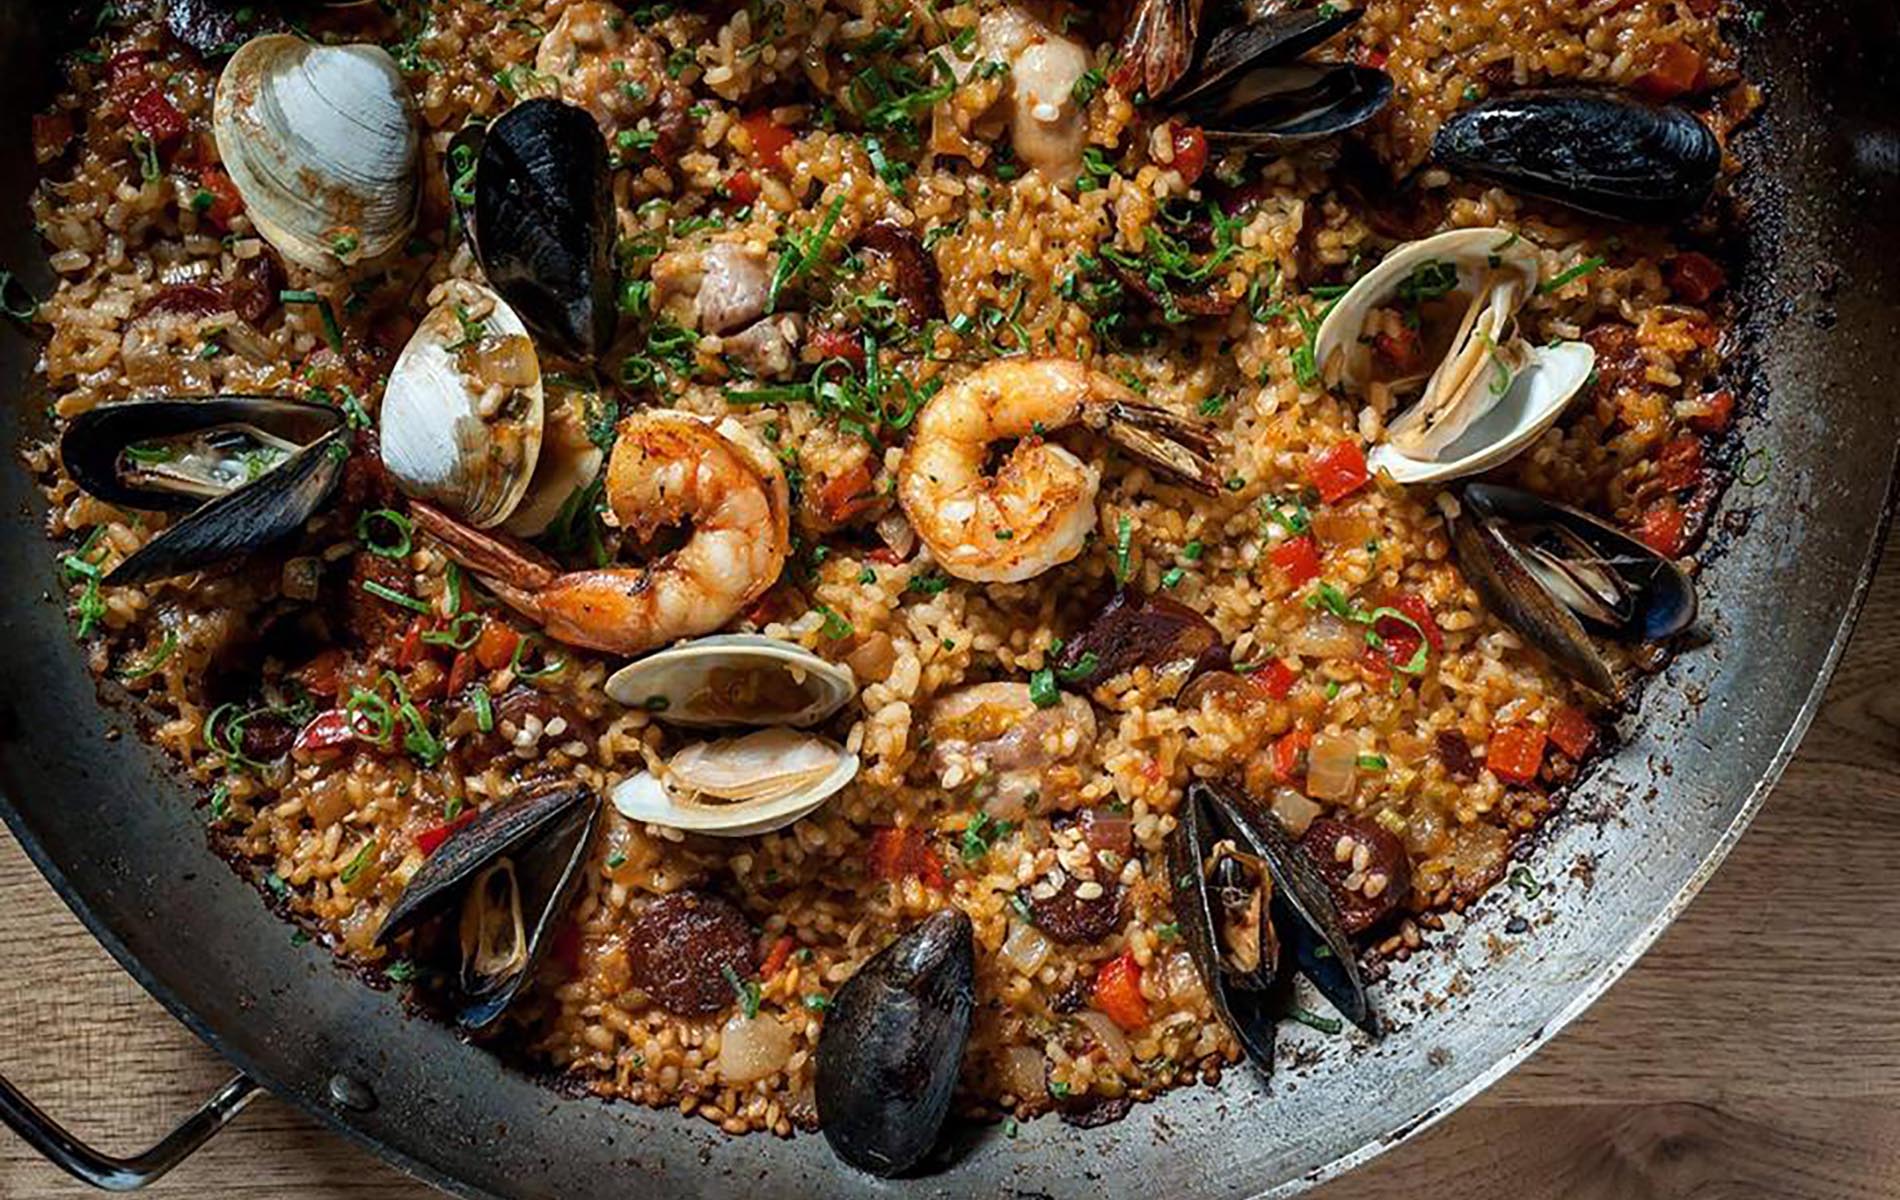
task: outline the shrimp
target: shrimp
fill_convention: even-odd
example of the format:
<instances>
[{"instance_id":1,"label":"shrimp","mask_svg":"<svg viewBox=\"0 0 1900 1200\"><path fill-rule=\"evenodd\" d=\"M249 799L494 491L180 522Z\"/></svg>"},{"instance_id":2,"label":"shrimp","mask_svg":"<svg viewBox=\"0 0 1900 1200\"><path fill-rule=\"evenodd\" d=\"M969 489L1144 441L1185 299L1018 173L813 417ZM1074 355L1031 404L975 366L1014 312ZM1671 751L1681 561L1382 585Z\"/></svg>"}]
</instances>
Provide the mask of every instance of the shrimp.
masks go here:
<instances>
[{"instance_id":1,"label":"shrimp","mask_svg":"<svg viewBox=\"0 0 1900 1200\"><path fill-rule=\"evenodd\" d=\"M915 432L898 471L898 496L909 521L946 573L974 582L1020 582L1077 557L1095 523L1100 470L1045 437L1076 424L1101 432L1130 452L1204 492L1218 492L1218 477L1210 457L1214 441L1202 427L1141 401L1122 384L1078 362L1058 358L1004 359L984 366L931 398L916 418ZM985 474L986 460L1001 443L1016 440L994 475Z\"/></svg>"},{"instance_id":2,"label":"shrimp","mask_svg":"<svg viewBox=\"0 0 1900 1200\"><path fill-rule=\"evenodd\" d=\"M774 457L734 420L715 427L688 413L653 409L622 420L603 483L611 522L645 540L667 526L691 523L685 544L643 565L618 565L565 572L544 556L518 542L468 528L426 503L411 504L415 523L488 584L502 600L542 626L549 635L563 642L624 655L638 654L674 640L709 633L727 624L776 582L790 550L790 497L785 475Z\"/></svg>"}]
</instances>

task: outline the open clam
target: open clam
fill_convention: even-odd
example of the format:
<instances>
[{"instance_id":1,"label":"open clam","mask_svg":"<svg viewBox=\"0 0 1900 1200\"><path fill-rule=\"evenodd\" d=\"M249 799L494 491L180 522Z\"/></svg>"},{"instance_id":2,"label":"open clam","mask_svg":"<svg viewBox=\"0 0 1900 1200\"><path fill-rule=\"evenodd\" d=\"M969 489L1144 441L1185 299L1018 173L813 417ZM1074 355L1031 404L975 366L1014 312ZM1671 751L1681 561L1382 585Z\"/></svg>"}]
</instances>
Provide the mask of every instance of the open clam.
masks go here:
<instances>
[{"instance_id":1,"label":"open clam","mask_svg":"<svg viewBox=\"0 0 1900 1200\"><path fill-rule=\"evenodd\" d=\"M204 399L142 400L98 407L74 418L61 437L61 457L74 481L86 492L113 505L142 510L193 510L124 560L103 582L121 586L171 576L238 558L298 531L339 483L350 448L344 413L326 404L268 397L213 397Z\"/></svg>"},{"instance_id":2,"label":"open clam","mask_svg":"<svg viewBox=\"0 0 1900 1200\"><path fill-rule=\"evenodd\" d=\"M606 682L609 695L620 703L649 710L661 721L690 728L754 727L748 734L686 745L655 772L643 772L624 781L612 792L616 808L629 819L718 836L747 836L782 828L817 808L856 777L859 759L829 739L800 730L832 716L857 693L852 673L794 644L752 634L705 637L652 654L620 670Z\"/></svg>"},{"instance_id":3,"label":"open clam","mask_svg":"<svg viewBox=\"0 0 1900 1200\"><path fill-rule=\"evenodd\" d=\"M454 281L441 288L439 300L417 328L392 369L381 407L380 442L384 466L406 494L440 504L477 529L499 525L515 511L532 482L541 448L544 420L544 388L538 359L526 328L512 308L491 290L465 281Z\"/></svg>"},{"instance_id":4,"label":"open clam","mask_svg":"<svg viewBox=\"0 0 1900 1200\"><path fill-rule=\"evenodd\" d=\"M1315 357L1322 379L1384 412L1399 402L1406 404L1368 458L1368 465L1402 483L1438 482L1486 470L1522 452L1550 427L1588 380L1595 363L1594 350L1584 341L1532 347L1516 330L1516 314L1538 285L1539 261L1532 247L1511 231L1465 228L1397 247L1339 298L1316 331Z\"/></svg>"},{"instance_id":5,"label":"open clam","mask_svg":"<svg viewBox=\"0 0 1900 1200\"><path fill-rule=\"evenodd\" d=\"M493 1024L532 977L579 877L600 808L595 793L583 784L563 783L548 786L485 811L437 848L412 877L375 936L379 946L420 928L433 917L453 915L453 935L419 951L419 958L439 957L454 969L444 971L458 1022L472 1031Z\"/></svg>"},{"instance_id":6,"label":"open clam","mask_svg":"<svg viewBox=\"0 0 1900 1200\"><path fill-rule=\"evenodd\" d=\"M220 77L213 108L213 129L221 158L258 232L287 258L312 270L333 273L356 261L375 258L403 244L414 227L419 196L417 166L420 141L418 109L395 61L381 48L369 45L327 46L285 33L255 37L234 53Z\"/></svg>"},{"instance_id":7,"label":"open clam","mask_svg":"<svg viewBox=\"0 0 1900 1200\"><path fill-rule=\"evenodd\" d=\"M544 425L540 451L531 480L518 505L502 524L505 531L520 538L540 537L572 510L571 506L583 503L605 464L605 453L594 439L589 424L597 397L589 388L565 377L544 377Z\"/></svg>"},{"instance_id":8,"label":"open clam","mask_svg":"<svg viewBox=\"0 0 1900 1200\"><path fill-rule=\"evenodd\" d=\"M1694 623L1698 606L1693 582L1680 566L1629 535L1588 514L1514 488L1472 482L1461 489L1450 525L1453 549L1464 574L1492 610L1550 658L1561 671L1609 699L1620 699L1625 691L1618 671L1594 638L1658 642L1681 633Z\"/></svg>"}]
</instances>

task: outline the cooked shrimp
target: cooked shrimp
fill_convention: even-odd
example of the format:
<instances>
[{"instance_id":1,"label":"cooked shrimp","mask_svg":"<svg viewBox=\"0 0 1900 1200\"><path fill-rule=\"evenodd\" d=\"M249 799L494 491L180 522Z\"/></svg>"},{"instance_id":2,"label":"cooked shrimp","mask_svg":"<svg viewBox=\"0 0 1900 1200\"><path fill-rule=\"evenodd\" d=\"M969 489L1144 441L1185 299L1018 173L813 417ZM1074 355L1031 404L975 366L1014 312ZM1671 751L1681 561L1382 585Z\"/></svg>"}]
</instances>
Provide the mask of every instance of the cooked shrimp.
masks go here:
<instances>
[{"instance_id":1,"label":"cooked shrimp","mask_svg":"<svg viewBox=\"0 0 1900 1200\"><path fill-rule=\"evenodd\" d=\"M655 409L623 419L607 468L604 487L612 521L644 540L667 526L690 523L691 531L683 545L647 563L565 572L530 547L466 527L424 503L411 506L416 525L442 542L450 555L481 576L502 600L543 626L548 635L568 643L621 654L637 654L679 638L712 632L729 622L776 582L789 551L789 488L777 460L735 421L716 428L687 413Z\"/></svg>"},{"instance_id":2,"label":"cooked shrimp","mask_svg":"<svg viewBox=\"0 0 1900 1200\"><path fill-rule=\"evenodd\" d=\"M935 395L917 416L914 434L899 470L898 495L909 521L947 573L975 582L1019 582L1077 557L1095 524L1099 469L1045 437L1076 424L1101 432L1132 453L1204 491L1217 491L1218 478L1209 459L1213 440L1194 424L1139 400L1128 388L1079 362L1054 358L1000 360L985 366ZM985 473L986 461L998 444L1012 439L1016 441L993 476Z\"/></svg>"}]
</instances>

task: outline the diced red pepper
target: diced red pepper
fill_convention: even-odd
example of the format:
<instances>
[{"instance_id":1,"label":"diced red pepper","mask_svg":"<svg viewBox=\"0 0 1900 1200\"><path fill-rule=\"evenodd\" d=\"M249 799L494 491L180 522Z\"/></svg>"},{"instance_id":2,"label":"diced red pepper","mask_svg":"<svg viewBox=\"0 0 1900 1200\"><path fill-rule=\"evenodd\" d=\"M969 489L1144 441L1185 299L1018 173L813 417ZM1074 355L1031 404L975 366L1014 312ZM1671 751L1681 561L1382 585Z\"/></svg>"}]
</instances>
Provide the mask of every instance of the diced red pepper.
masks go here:
<instances>
[{"instance_id":1,"label":"diced red pepper","mask_svg":"<svg viewBox=\"0 0 1900 1200\"><path fill-rule=\"evenodd\" d=\"M865 350L860 335L854 331L828 328L813 330L808 342L821 361L836 358L843 359L854 364L862 364L865 359Z\"/></svg>"},{"instance_id":2,"label":"diced red pepper","mask_svg":"<svg viewBox=\"0 0 1900 1200\"><path fill-rule=\"evenodd\" d=\"M297 736L292 750L301 755L319 754L343 748L356 740L350 715L342 709L334 709L322 713L311 719Z\"/></svg>"},{"instance_id":3,"label":"diced red pepper","mask_svg":"<svg viewBox=\"0 0 1900 1200\"><path fill-rule=\"evenodd\" d=\"M1700 305L1705 303L1726 286L1726 274L1722 267L1708 256L1694 251L1686 251L1667 260L1664 267L1665 279L1678 298L1690 304Z\"/></svg>"},{"instance_id":4,"label":"diced red pepper","mask_svg":"<svg viewBox=\"0 0 1900 1200\"><path fill-rule=\"evenodd\" d=\"M1698 88L1704 76L1704 61L1700 52L1682 41L1664 43L1656 52L1656 62L1648 72L1633 81L1631 88L1639 94L1656 101L1669 101Z\"/></svg>"},{"instance_id":5,"label":"diced red pepper","mask_svg":"<svg viewBox=\"0 0 1900 1200\"><path fill-rule=\"evenodd\" d=\"M927 836L922 830L915 828L884 827L877 830L873 837L870 855L874 872L879 878L894 882L910 877L916 877L927 886L939 890L946 886L942 862L929 844Z\"/></svg>"},{"instance_id":6,"label":"diced red pepper","mask_svg":"<svg viewBox=\"0 0 1900 1200\"><path fill-rule=\"evenodd\" d=\"M1357 442L1343 441L1312 457L1308 465L1308 478L1326 502L1333 503L1362 488L1371 479L1364 454Z\"/></svg>"},{"instance_id":7,"label":"diced red pepper","mask_svg":"<svg viewBox=\"0 0 1900 1200\"><path fill-rule=\"evenodd\" d=\"M1547 736L1544 731L1531 726L1515 725L1494 730L1488 743L1485 763L1489 770L1502 781L1522 785L1529 784L1536 779L1542 762Z\"/></svg>"},{"instance_id":8,"label":"diced red pepper","mask_svg":"<svg viewBox=\"0 0 1900 1200\"><path fill-rule=\"evenodd\" d=\"M887 546L880 546L868 551L865 556L870 561L885 565L900 565L906 561L906 556Z\"/></svg>"},{"instance_id":9,"label":"diced red pepper","mask_svg":"<svg viewBox=\"0 0 1900 1200\"><path fill-rule=\"evenodd\" d=\"M1197 127L1176 121L1171 123L1170 130L1172 153L1172 166L1181 176L1185 185L1192 186L1204 172L1209 158L1209 146L1205 134Z\"/></svg>"},{"instance_id":10,"label":"diced red pepper","mask_svg":"<svg viewBox=\"0 0 1900 1200\"><path fill-rule=\"evenodd\" d=\"M1554 715L1548 735L1551 743L1571 759L1580 761L1588 755L1597 738L1597 729L1593 721L1582 711L1572 706L1561 706Z\"/></svg>"},{"instance_id":11,"label":"diced red pepper","mask_svg":"<svg viewBox=\"0 0 1900 1200\"><path fill-rule=\"evenodd\" d=\"M1391 597L1381 608L1390 608L1410 620L1410 624L1389 613L1380 616L1372 622L1372 631L1379 639L1380 645L1369 648L1363 664L1379 682L1389 677L1392 668L1407 667L1416 659L1421 646L1428 646L1432 652L1442 652L1444 645L1443 632L1437 624L1429 606L1422 598L1410 593L1399 593Z\"/></svg>"},{"instance_id":12,"label":"diced red pepper","mask_svg":"<svg viewBox=\"0 0 1900 1200\"><path fill-rule=\"evenodd\" d=\"M819 488L814 497L819 514L832 525L843 525L875 503L877 498L873 485L873 476L868 465L861 461L851 469L831 478Z\"/></svg>"},{"instance_id":13,"label":"diced red pepper","mask_svg":"<svg viewBox=\"0 0 1900 1200\"><path fill-rule=\"evenodd\" d=\"M1409 662L1409 658L1397 659L1392 648L1392 644L1388 642L1385 646L1378 647L1368 646L1360 657L1359 663L1369 680L1376 685L1383 685L1393 677L1393 664L1395 660ZM1417 644L1415 640L1411 643L1410 652L1415 653Z\"/></svg>"},{"instance_id":14,"label":"diced red pepper","mask_svg":"<svg viewBox=\"0 0 1900 1200\"><path fill-rule=\"evenodd\" d=\"M1418 364L1423 352L1422 340L1419 332L1407 326L1400 325L1397 332L1382 332L1374 337L1374 347L1379 356L1397 371L1409 374Z\"/></svg>"},{"instance_id":15,"label":"diced red pepper","mask_svg":"<svg viewBox=\"0 0 1900 1200\"><path fill-rule=\"evenodd\" d=\"M725 196L737 207L748 206L756 202L761 193L761 186L758 180L749 170L740 169L729 176L724 185Z\"/></svg>"},{"instance_id":16,"label":"diced red pepper","mask_svg":"<svg viewBox=\"0 0 1900 1200\"><path fill-rule=\"evenodd\" d=\"M1272 699L1283 700L1289 695L1299 679L1299 674L1289 667L1282 658L1273 658L1266 666L1255 672L1249 677L1253 687Z\"/></svg>"},{"instance_id":17,"label":"diced red pepper","mask_svg":"<svg viewBox=\"0 0 1900 1200\"><path fill-rule=\"evenodd\" d=\"M200 176L200 187L212 197L211 203L204 211L204 216L221 229L228 232L235 217L244 211L243 201L234 182L222 168L208 168Z\"/></svg>"},{"instance_id":18,"label":"diced red pepper","mask_svg":"<svg viewBox=\"0 0 1900 1200\"><path fill-rule=\"evenodd\" d=\"M1444 637L1431 609L1424 599L1412 593L1402 593L1392 599L1390 606L1399 610L1417 624L1427 643L1434 652L1442 652L1444 645ZM1401 623L1389 622L1396 625Z\"/></svg>"},{"instance_id":19,"label":"diced red pepper","mask_svg":"<svg viewBox=\"0 0 1900 1200\"><path fill-rule=\"evenodd\" d=\"M447 680L446 695L459 697L472 681L480 665L471 651L459 651L454 657Z\"/></svg>"},{"instance_id":20,"label":"diced red pepper","mask_svg":"<svg viewBox=\"0 0 1900 1200\"><path fill-rule=\"evenodd\" d=\"M1658 553L1671 558L1680 557L1686 546L1684 513L1674 498L1665 496L1644 513L1637 530L1638 538Z\"/></svg>"},{"instance_id":21,"label":"diced red pepper","mask_svg":"<svg viewBox=\"0 0 1900 1200\"><path fill-rule=\"evenodd\" d=\"M395 661L398 668L406 669L421 661L426 654L426 645L422 640L422 636L432 623L429 618L417 616L410 623L401 641Z\"/></svg>"},{"instance_id":22,"label":"diced red pepper","mask_svg":"<svg viewBox=\"0 0 1900 1200\"><path fill-rule=\"evenodd\" d=\"M756 626L765 626L786 613L788 609L788 598L790 594L787 589L775 586L764 593L745 610L743 618Z\"/></svg>"},{"instance_id":23,"label":"diced red pepper","mask_svg":"<svg viewBox=\"0 0 1900 1200\"><path fill-rule=\"evenodd\" d=\"M144 84L147 77L145 67L149 54L140 50L128 50L116 54L107 60L107 83L117 97L121 98L136 86Z\"/></svg>"},{"instance_id":24,"label":"diced red pepper","mask_svg":"<svg viewBox=\"0 0 1900 1200\"><path fill-rule=\"evenodd\" d=\"M161 89L155 87L139 95L132 103L129 110L129 118L133 126L162 148L174 145L189 129L188 121Z\"/></svg>"},{"instance_id":25,"label":"diced red pepper","mask_svg":"<svg viewBox=\"0 0 1900 1200\"><path fill-rule=\"evenodd\" d=\"M769 169L784 171L783 150L797 138L793 131L777 123L767 111L758 110L742 118L741 124L750 138L754 158Z\"/></svg>"},{"instance_id":26,"label":"diced red pepper","mask_svg":"<svg viewBox=\"0 0 1900 1200\"><path fill-rule=\"evenodd\" d=\"M74 135L74 126L70 115L62 111L51 114L34 114L32 121L32 143L36 162L44 165L62 154Z\"/></svg>"},{"instance_id":27,"label":"diced red pepper","mask_svg":"<svg viewBox=\"0 0 1900 1200\"><path fill-rule=\"evenodd\" d=\"M313 694L328 697L335 697L340 689L339 673L343 662L343 652L335 648L328 648L315 655L294 673L305 690Z\"/></svg>"},{"instance_id":28,"label":"diced red pepper","mask_svg":"<svg viewBox=\"0 0 1900 1200\"><path fill-rule=\"evenodd\" d=\"M1302 534L1277 544L1269 552L1269 560L1285 573L1292 587L1297 588L1317 577L1321 570L1321 559L1317 541L1309 534Z\"/></svg>"},{"instance_id":29,"label":"diced red pepper","mask_svg":"<svg viewBox=\"0 0 1900 1200\"><path fill-rule=\"evenodd\" d=\"M1302 729L1296 729L1277 740L1272 747L1272 765L1276 778L1283 782L1288 782L1306 775L1307 755L1312 739L1310 732Z\"/></svg>"},{"instance_id":30,"label":"diced red pepper","mask_svg":"<svg viewBox=\"0 0 1900 1200\"><path fill-rule=\"evenodd\" d=\"M438 849L454 834L474 821L477 815L476 811L471 808L464 811L452 820L427 829L416 836L416 846L425 856L431 855Z\"/></svg>"},{"instance_id":31,"label":"diced red pepper","mask_svg":"<svg viewBox=\"0 0 1900 1200\"><path fill-rule=\"evenodd\" d=\"M1355 43L1349 56L1359 65L1375 69L1383 68L1389 58L1389 52L1383 49L1368 46L1363 43Z\"/></svg>"},{"instance_id":32,"label":"diced red pepper","mask_svg":"<svg viewBox=\"0 0 1900 1200\"><path fill-rule=\"evenodd\" d=\"M513 660L513 656L520 639L519 633L510 626L500 621L489 620L484 623L482 631L473 649L476 659L483 668L492 671L507 667Z\"/></svg>"},{"instance_id":33,"label":"diced red pepper","mask_svg":"<svg viewBox=\"0 0 1900 1200\"><path fill-rule=\"evenodd\" d=\"M1735 404L1733 393L1725 388L1703 395L1699 400L1701 411L1684 418L1689 427L1703 433L1714 435L1725 431L1732 420Z\"/></svg>"},{"instance_id":34,"label":"diced red pepper","mask_svg":"<svg viewBox=\"0 0 1900 1200\"><path fill-rule=\"evenodd\" d=\"M1701 440L1690 433L1674 438L1663 446L1656 457L1657 475L1663 486L1673 491L1694 487L1701 481L1704 463Z\"/></svg>"},{"instance_id":35,"label":"diced red pepper","mask_svg":"<svg viewBox=\"0 0 1900 1200\"><path fill-rule=\"evenodd\" d=\"M770 979L781 971L788 961L796 945L795 939L789 935L782 935L775 941L764 958L760 974L761 979Z\"/></svg>"},{"instance_id":36,"label":"diced red pepper","mask_svg":"<svg viewBox=\"0 0 1900 1200\"><path fill-rule=\"evenodd\" d=\"M1130 951L1124 951L1121 955L1104 963L1098 971L1092 994L1092 1005L1106 1015L1125 1031L1136 1031L1148 1023L1147 1005L1140 991L1141 967Z\"/></svg>"}]
</instances>

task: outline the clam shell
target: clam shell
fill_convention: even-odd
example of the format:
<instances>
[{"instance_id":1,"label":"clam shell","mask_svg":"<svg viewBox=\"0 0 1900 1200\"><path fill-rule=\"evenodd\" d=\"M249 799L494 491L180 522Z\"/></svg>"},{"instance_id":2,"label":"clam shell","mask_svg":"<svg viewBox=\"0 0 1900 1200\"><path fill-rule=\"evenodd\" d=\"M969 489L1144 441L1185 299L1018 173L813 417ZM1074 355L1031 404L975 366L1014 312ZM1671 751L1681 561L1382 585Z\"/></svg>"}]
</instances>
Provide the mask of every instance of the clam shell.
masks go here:
<instances>
[{"instance_id":1,"label":"clam shell","mask_svg":"<svg viewBox=\"0 0 1900 1200\"><path fill-rule=\"evenodd\" d=\"M441 504L478 529L500 524L517 509L533 478L541 449L544 415L544 392L539 365L524 324L493 290L459 281L444 290L444 297L421 322L392 369L381 407L380 442L384 465L406 494Z\"/></svg>"},{"instance_id":2,"label":"clam shell","mask_svg":"<svg viewBox=\"0 0 1900 1200\"><path fill-rule=\"evenodd\" d=\"M735 738L688 746L667 763L666 780L646 771L622 781L611 793L615 809L630 820L719 837L749 836L781 829L813 811L854 779L860 760L828 740L777 726Z\"/></svg>"},{"instance_id":3,"label":"clam shell","mask_svg":"<svg viewBox=\"0 0 1900 1200\"><path fill-rule=\"evenodd\" d=\"M623 705L648 708L661 721L684 727L811 726L833 715L857 694L856 681L848 668L830 662L793 643L759 635L720 635L696 639L649 655L616 672L606 683L607 695Z\"/></svg>"},{"instance_id":4,"label":"clam shell","mask_svg":"<svg viewBox=\"0 0 1900 1200\"><path fill-rule=\"evenodd\" d=\"M505 531L518 537L533 538L545 534L577 494L589 488L599 476L606 457L588 434L586 405L588 397L583 391L557 387L546 395L542 443L535 471L521 501L504 523Z\"/></svg>"},{"instance_id":5,"label":"clam shell","mask_svg":"<svg viewBox=\"0 0 1900 1200\"><path fill-rule=\"evenodd\" d=\"M213 129L220 155L258 232L287 258L314 271L337 273L350 263L379 256L403 244L415 226L419 193L417 168L420 139L418 109L393 58L373 45L325 46L283 33L252 38L232 56L220 79L213 106Z\"/></svg>"},{"instance_id":6,"label":"clam shell","mask_svg":"<svg viewBox=\"0 0 1900 1200\"><path fill-rule=\"evenodd\" d=\"M1587 343L1579 341L1530 349L1530 363L1516 375L1506 395L1441 452L1439 461L1410 457L1389 443L1376 446L1368 457L1368 466L1402 484L1431 483L1476 474L1507 461L1531 446L1557 419L1571 400L1586 386L1595 364L1595 350Z\"/></svg>"}]
</instances>

